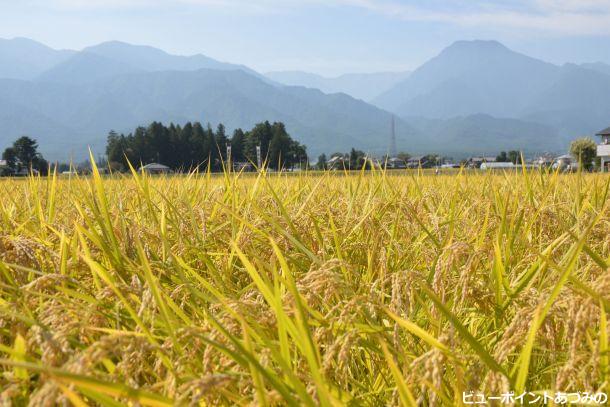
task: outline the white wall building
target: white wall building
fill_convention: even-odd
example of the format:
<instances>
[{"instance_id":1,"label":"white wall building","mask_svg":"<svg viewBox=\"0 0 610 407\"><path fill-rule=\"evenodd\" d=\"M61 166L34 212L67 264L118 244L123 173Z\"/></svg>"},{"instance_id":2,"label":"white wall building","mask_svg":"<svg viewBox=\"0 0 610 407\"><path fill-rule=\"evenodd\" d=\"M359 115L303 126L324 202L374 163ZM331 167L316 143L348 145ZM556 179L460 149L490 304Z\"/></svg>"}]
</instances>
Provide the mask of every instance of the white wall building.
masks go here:
<instances>
[{"instance_id":1,"label":"white wall building","mask_svg":"<svg viewBox=\"0 0 610 407\"><path fill-rule=\"evenodd\" d=\"M596 135L601 137L601 143L597 147L597 155L601 160L601 168L602 172L610 171L610 127L601 131Z\"/></svg>"}]
</instances>

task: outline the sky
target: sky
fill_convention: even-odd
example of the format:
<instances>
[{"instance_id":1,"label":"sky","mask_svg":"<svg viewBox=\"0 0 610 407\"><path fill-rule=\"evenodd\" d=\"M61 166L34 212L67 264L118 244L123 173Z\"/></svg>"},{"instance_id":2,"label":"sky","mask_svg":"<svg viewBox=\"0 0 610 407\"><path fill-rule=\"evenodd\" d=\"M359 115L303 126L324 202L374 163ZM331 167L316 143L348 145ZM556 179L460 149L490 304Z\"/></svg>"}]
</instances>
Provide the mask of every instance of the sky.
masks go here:
<instances>
[{"instance_id":1,"label":"sky","mask_svg":"<svg viewBox=\"0 0 610 407\"><path fill-rule=\"evenodd\" d=\"M116 40L158 47L175 54L186 55L201 53L223 61L244 64L261 72L281 70L303 70L330 76L351 72L403 71L414 69L455 41L475 39L495 39L517 51L557 64L603 61L610 64L610 0L297 0L0 0L0 38L27 37L57 48L79 49L105 41Z\"/></svg>"}]
</instances>

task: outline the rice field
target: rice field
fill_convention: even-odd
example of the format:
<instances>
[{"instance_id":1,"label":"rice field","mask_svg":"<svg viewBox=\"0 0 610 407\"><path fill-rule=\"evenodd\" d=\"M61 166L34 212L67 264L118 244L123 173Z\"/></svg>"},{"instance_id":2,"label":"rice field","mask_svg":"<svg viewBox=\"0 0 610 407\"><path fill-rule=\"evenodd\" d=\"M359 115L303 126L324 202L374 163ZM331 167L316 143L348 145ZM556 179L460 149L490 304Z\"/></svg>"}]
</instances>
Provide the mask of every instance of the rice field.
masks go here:
<instances>
[{"instance_id":1,"label":"rice field","mask_svg":"<svg viewBox=\"0 0 610 407\"><path fill-rule=\"evenodd\" d=\"M102 405L160 406L255 405L359 406L398 405L450 406L466 404L465 394L476 391L490 396L510 392L609 392L608 314L610 310L610 178L603 174L516 173L429 175L419 173L374 171L357 173L239 174L151 177L138 174L66 178L56 177L0 180L0 403L5 406Z\"/></svg>"}]
</instances>

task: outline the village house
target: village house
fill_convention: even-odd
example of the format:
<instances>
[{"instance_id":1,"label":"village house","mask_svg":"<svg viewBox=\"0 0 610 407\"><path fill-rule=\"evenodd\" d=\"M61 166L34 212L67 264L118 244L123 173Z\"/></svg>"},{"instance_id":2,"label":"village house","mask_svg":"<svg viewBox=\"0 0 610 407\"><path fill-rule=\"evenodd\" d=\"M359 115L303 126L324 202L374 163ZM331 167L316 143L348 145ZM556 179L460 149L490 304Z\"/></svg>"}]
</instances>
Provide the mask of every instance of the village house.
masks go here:
<instances>
[{"instance_id":1,"label":"village house","mask_svg":"<svg viewBox=\"0 0 610 407\"><path fill-rule=\"evenodd\" d=\"M565 154L560 156L555 159L552 168L553 170L568 171L568 172L578 170L578 162L573 156L569 154Z\"/></svg>"},{"instance_id":2,"label":"village house","mask_svg":"<svg viewBox=\"0 0 610 407\"><path fill-rule=\"evenodd\" d=\"M610 127L602 131L597 134L597 136L601 137L601 143L597 147L597 156L600 157L601 163L601 171L603 172L610 171Z\"/></svg>"},{"instance_id":3,"label":"village house","mask_svg":"<svg viewBox=\"0 0 610 407\"><path fill-rule=\"evenodd\" d=\"M388 159L385 164L387 169L403 169L407 168L407 165L405 161L399 158L395 157Z\"/></svg>"},{"instance_id":4,"label":"village house","mask_svg":"<svg viewBox=\"0 0 610 407\"><path fill-rule=\"evenodd\" d=\"M516 167L512 162L482 162L479 168L482 170L505 169L512 169Z\"/></svg>"},{"instance_id":5,"label":"village house","mask_svg":"<svg viewBox=\"0 0 610 407\"><path fill-rule=\"evenodd\" d=\"M470 157L467 161L466 163L469 168L480 168L482 163L489 163L496 162L496 157L490 157L492 156L487 157L483 156L477 156L473 157Z\"/></svg>"},{"instance_id":6,"label":"village house","mask_svg":"<svg viewBox=\"0 0 610 407\"><path fill-rule=\"evenodd\" d=\"M337 155L332 157L328 160L326 164L328 169L331 170L341 170L346 168L349 167L349 163L346 163L346 159L342 156L341 155Z\"/></svg>"},{"instance_id":7,"label":"village house","mask_svg":"<svg viewBox=\"0 0 610 407\"><path fill-rule=\"evenodd\" d=\"M427 166L428 162L425 156L415 156L409 158L406 163L408 168L416 168L420 167L424 168Z\"/></svg>"},{"instance_id":8,"label":"village house","mask_svg":"<svg viewBox=\"0 0 610 407\"><path fill-rule=\"evenodd\" d=\"M163 174L167 174L171 173L171 169L167 166L157 163L151 163L146 165L139 168L139 172L144 172L151 175Z\"/></svg>"},{"instance_id":9,"label":"village house","mask_svg":"<svg viewBox=\"0 0 610 407\"><path fill-rule=\"evenodd\" d=\"M13 172L12 171L8 165L7 161L5 160L0 160L0 176L4 176L9 175Z\"/></svg>"}]
</instances>

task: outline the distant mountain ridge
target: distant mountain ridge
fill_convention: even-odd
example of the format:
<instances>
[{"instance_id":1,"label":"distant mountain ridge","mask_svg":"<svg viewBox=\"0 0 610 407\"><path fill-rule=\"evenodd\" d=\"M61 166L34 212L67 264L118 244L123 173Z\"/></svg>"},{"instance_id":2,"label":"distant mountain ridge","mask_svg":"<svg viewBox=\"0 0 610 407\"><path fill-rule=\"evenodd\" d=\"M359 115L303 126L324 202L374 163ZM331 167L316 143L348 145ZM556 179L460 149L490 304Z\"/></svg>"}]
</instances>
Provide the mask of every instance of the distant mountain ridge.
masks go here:
<instances>
[{"instance_id":1,"label":"distant mountain ridge","mask_svg":"<svg viewBox=\"0 0 610 407\"><path fill-rule=\"evenodd\" d=\"M344 93L359 99L370 101L374 99L395 85L409 76L411 72L388 72L357 74L346 74L335 77L324 77L320 75L299 71L279 71L264 74L269 78L284 85L295 86L301 86L318 89L326 93Z\"/></svg>"},{"instance_id":2,"label":"distant mountain ridge","mask_svg":"<svg viewBox=\"0 0 610 407\"><path fill-rule=\"evenodd\" d=\"M57 51L29 39L0 40L0 122L0 149L25 133L39 140L43 151L52 159L66 159L68 154L83 158L88 144L98 153L103 151L108 130L127 132L153 121L174 122L199 121L213 124L224 123L229 131L237 127L249 128L261 120L284 121L293 137L306 145L311 156L356 148L378 155L388 152L391 120L395 115L398 149L414 153L431 152L461 156L477 153L493 153L503 148L535 152L564 150L571 138L592 133L610 124L610 78L603 63L557 66L517 53L494 41L458 41L412 73L361 74L327 78L301 73L275 73L264 76L243 65L224 63L202 55L176 56L157 49L114 41L87 48L82 51ZM360 99L373 98L375 106ZM18 69L25 64L29 69ZM300 86L285 85L294 82Z\"/></svg>"},{"instance_id":3,"label":"distant mountain ridge","mask_svg":"<svg viewBox=\"0 0 610 407\"><path fill-rule=\"evenodd\" d=\"M610 65L602 62L595 62L593 63L584 63L580 65L581 67L592 70L602 73L610 75Z\"/></svg>"},{"instance_id":4,"label":"distant mountain ridge","mask_svg":"<svg viewBox=\"0 0 610 407\"><path fill-rule=\"evenodd\" d=\"M5 78L27 80L33 79L44 72L69 58L74 55L75 51L65 50L56 50L38 42L26 38L0 39L0 78Z\"/></svg>"},{"instance_id":5,"label":"distant mountain ridge","mask_svg":"<svg viewBox=\"0 0 610 407\"><path fill-rule=\"evenodd\" d=\"M456 117L482 114L541 124L556 131L564 147L572 138L586 134L591 134L610 123L610 67L602 63L577 65L573 64L558 66L515 52L495 41L458 41L424 64L403 81L377 98L373 103L402 117L411 117L415 116L447 120Z\"/></svg>"},{"instance_id":6,"label":"distant mountain ridge","mask_svg":"<svg viewBox=\"0 0 610 407\"><path fill-rule=\"evenodd\" d=\"M496 41L458 41L447 48L416 70L406 79L376 99L374 103L381 107L403 115L418 115L437 118L447 118L463 115L482 113L503 117L514 117L523 109L528 99L552 85L558 76L560 68L556 66L512 51Z\"/></svg>"},{"instance_id":7,"label":"distant mountain ridge","mask_svg":"<svg viewBox=\"0 0 610 407\"><path fill-rule=\"evenodd\" d=\"M41 74L38 80L68 83L78 83L93 82L97 80L123 74L134 73L166 71L170 70L179 71L193 71L203 69L228 70L242 70L252 75L263 79L264 77L246 66L221 62L201 54L190 56L176 56L155 48L147 46L133 45L118 41L111 41L94 46L86 48Z\"/></svg>"},{"instance_id":8,"label":"distant mountain ridge","mask_svg":"<svg viewBox=\"0 0 610 407\"><path fill-rule=\"evenodd\" d=\"M31 134L39 140L44 151L54 158L71 151L78 156L84 156L88 144L96 151L103 151L106 134L112 129L121 132L130 132L140 125L146 125L153 121L181 123L195 121L225 124L229 131L238 127L249 128L264 120L284 122L292 135L308 146L308 152L314 156L323 152L340 150L344 151L354 146L382 155L387 149L391 117L389 113L343 94L327 95L318 90L297 87L275 86L241 70L221 70L202 69L194 71L166 71L126 73L97 79L91 82L78 82L0 80L0 101L6 101L8 116L2 117L3 104L0 102L0 134ZM415 143L417 132L402 120L397 119L397 138L402 150ZM72 142L71 148L65 148L68 140ZM37 123L45 123L46 129L42 129ZM10 142L7 137L1 144Z\"/></svg>"}]
</instances>

